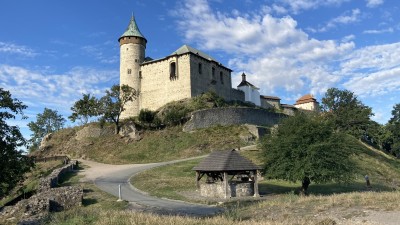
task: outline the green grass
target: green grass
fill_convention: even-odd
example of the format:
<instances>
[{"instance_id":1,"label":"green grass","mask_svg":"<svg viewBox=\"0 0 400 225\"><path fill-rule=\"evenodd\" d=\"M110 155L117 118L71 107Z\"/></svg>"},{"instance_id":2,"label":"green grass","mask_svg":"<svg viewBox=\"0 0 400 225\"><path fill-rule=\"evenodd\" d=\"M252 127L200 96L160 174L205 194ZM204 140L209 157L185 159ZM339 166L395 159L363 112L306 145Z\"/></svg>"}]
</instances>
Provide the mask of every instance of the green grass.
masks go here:
<instances>
[{"instance_id":1,"label":"green grass","mask_svg":"<svg viewBox=\"0 0 400 225\"><path fill-rule=\"evenodd\" d=\"M352 158L357 165L357 171L355 171L354 180L349 183L329 183L321 184L311 183L308 191L314 195L328 195L341 193L360 192L369 191L365 184L364 176L369 175L373 192L385 192L399 189L398 182L400 179L400 161L377 150L368 148L352 137L348 137L353 139L351 147L356 153ZM196 192L195 181L195 172L191 170L201 159L189 161L161 167L146 171L134 177L132 183L138 188L147 192L151 195L175 199L189 200L180 193L185 192ZM299 182L295 183L279 180L261 180L259 184L260 194L267 196L292 193L298 193L301 186ZM242 155L250 159L258 165L262 165L262 151L241 151Z\"/></svg>"},{"instance_id":2,"label":"green grass","mask_svg":"<svg viewBox=\"0 0 400 225\"><path fill-rule=\"evenodd\" d=\"M237 148L246 144L240 137L244 135L250 135L246 127L242 126L219 126L211 128L203 129L190 133L182 132L182 127L179 126L166 128L162 130L149 130L144 132L142 140L138 141L130 141L117 135L109 135L98 138L90 138L79 141L75 140L75 133L80 129L76 128L66 129L55 133L50 141L53 147L44 154L65 154L77 158L81 157L104 163L117 164L158 162L203 155L208 153L213 150Z\"/></svg>"}]
</instances>

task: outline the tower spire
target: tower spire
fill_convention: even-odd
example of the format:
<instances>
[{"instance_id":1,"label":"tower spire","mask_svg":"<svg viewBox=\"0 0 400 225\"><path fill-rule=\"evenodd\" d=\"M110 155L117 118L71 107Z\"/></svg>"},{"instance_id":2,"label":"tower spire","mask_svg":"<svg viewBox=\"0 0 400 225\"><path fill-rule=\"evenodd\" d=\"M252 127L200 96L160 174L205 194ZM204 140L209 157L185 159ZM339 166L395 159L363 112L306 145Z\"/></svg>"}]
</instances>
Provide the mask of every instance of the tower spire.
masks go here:
<instances>
[{"instance_id":1,"label":"tower spire","mask_svg":"<svg viewBox=\"0 0 400 225\"><path fill-rule=\"evenodd\" d=\"M139 37L145 39L146 43L147 42L146 38L144 36L140 31L136 22L133 11L132 14L132 15L128 26L125 32L121 35L119 39L120 39L124 37Z\"/></svg>"}]
</instances>

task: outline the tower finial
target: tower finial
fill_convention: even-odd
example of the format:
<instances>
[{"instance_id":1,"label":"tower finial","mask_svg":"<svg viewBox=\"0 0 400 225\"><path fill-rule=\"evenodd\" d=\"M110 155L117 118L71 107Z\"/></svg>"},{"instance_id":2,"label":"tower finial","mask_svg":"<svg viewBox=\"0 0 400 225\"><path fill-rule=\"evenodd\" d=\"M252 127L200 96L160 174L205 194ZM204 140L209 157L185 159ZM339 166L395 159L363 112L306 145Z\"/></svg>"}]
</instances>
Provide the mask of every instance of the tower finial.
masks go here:
<instances>
[{"instance_id":1,"label":"tower finial","mask_svg":"<svg viewBox=\"0 0 400 225\"><path fill-rule=\"evenodd\" d=\"M246 81L246 74L243 72L241 76L242 76L242 81Z\"/></svg>"}]
</instances>

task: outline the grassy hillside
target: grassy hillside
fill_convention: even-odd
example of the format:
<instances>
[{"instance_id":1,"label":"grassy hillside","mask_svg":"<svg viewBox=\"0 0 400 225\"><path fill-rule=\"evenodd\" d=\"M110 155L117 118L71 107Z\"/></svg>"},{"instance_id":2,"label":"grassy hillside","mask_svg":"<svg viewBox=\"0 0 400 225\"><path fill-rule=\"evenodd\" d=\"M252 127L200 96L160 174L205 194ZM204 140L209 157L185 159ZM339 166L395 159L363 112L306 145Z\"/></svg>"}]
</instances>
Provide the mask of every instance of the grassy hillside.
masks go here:
<instances>
[{"instance_id":1,"label":"grassy hillside","mask_svg":"<svg viewBox=\"0 0 400 225\"><path fill-rule=\"evenodd\" d=\"M326 195L350 192L361 192L366 191L364 176L369 175L373 189L371 190L377 192L398 190L400 187L400 161L366 145L354 138L349 136L348 141L355 154L352 157L357 166L357 171L355 171L354 181L348 184L338 184L334 183L322 184L311 183L309 192L316 195ZM202 160L198 159L172 165L156 168L152 170L146 171L133 178L133 182L136 187L158 197L164 197L192 201L196 201L199 199L190 199L191 193L195 196L196 189L194 180L195 172L191 169ZM301 185L300 183L293 183L277 180L262 180L259 185L260 193L266 196L279 194L292 193L296 193ZM244 151L240 153L258 164L262 166L262 160L261 151Z\"/></svg>"},{"instance_id":2,"label":"grassy hillside","mask_svg":"<svg viewBox=\"0 0 400 225\"><path fill-rule=\"evenodd\" d=\"M174 127L169 127L162 130L148 130L143 133L143 138L139 141L129 140L118 135L110 134L96 138L86 138L82 140L75 139L76 133L83 127L67 128L53 134L49 142L49 146L46 150L35 153L42 155L56 155L65 154L75 158L85 158L100 162L115 164L157 162L190 157L206 154L214 150L234 148L248 144L243 141L241 137L251 136L246 127L242 126L219 126L211 128L203 129L190 133L182 132L182 127L178 126Z\"/></svg>"},{"instance_id":3,"label":"grassy hillside","mask_svg":"<svg viewBox=\"0 0 400 225\"><path fill-rule=\"evenodd\" d=\"M349 137L352 142L351 146L357 154L353 157L359 168L356 172L355 182L347 185L341 184L327 184L321 185L311 184L310 188L311 196L301 196L295 193L300 184L274 180L265 180L260 183L261 192L265 194L260 200L251 199L239 201L233 199L220 205L228 210L224 213L213 218L192 218L176 216L163 216L129 210L125 202L117 203L115 198L99 190L92 183L78 183L76 175L68 178L65 183L83 186L85 194L83 207L59 213L52 213L44 224L195 224L330 224L377 224L357 217L367 215L371 212L379 212L390 217L391 213L400 210L400 192L393 181L399 180L400 168L400 162L394 158L386 155L381 152L364 145L354 138ZM189 194L195 189L194 173L190 170L201 160L193 160L146 171L135 178L135 186L147 191L154 195L178 199L192 200ZM240 153L261 165L262 162L259 151L244 151ZM370 191L365 188L363 177L366 171L370 177L373 187ZM386 218L378 217L379 223L383 223Z\"/></svg>"}]
</instances>

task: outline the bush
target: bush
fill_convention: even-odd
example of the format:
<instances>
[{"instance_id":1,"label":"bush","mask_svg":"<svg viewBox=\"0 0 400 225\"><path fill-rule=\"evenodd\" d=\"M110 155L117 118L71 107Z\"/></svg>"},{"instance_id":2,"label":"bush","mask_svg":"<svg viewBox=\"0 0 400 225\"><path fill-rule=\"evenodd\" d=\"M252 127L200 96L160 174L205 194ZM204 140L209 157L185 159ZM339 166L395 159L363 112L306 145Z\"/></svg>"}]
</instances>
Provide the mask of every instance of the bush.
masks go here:
<instances>
[{"instance_id":1,"label":"bush","mask_svg":"<svg viewBox=\"0 0 400 225\"><path fill-rule=\"evenodd\" d=\"M163 123L168 126L172 126L184 123L186 120L187 122L187 114L188 114L190 110L186 107L182 105L173 105L173 106L167 109L164 113L162 120Z\"/></svg>"},{"instance_id":2,"label":"bush","mask_svg":"<svg viewBox=\"0 0 400 225\"><path fill-rule=\"evenodd\" d=\"M143 124L149 124L153 123L154 119L155 119L156 113L150 110L146 109L141 109L139 113L138 118L139 122Z\"/></svg>"}]
</instances>

